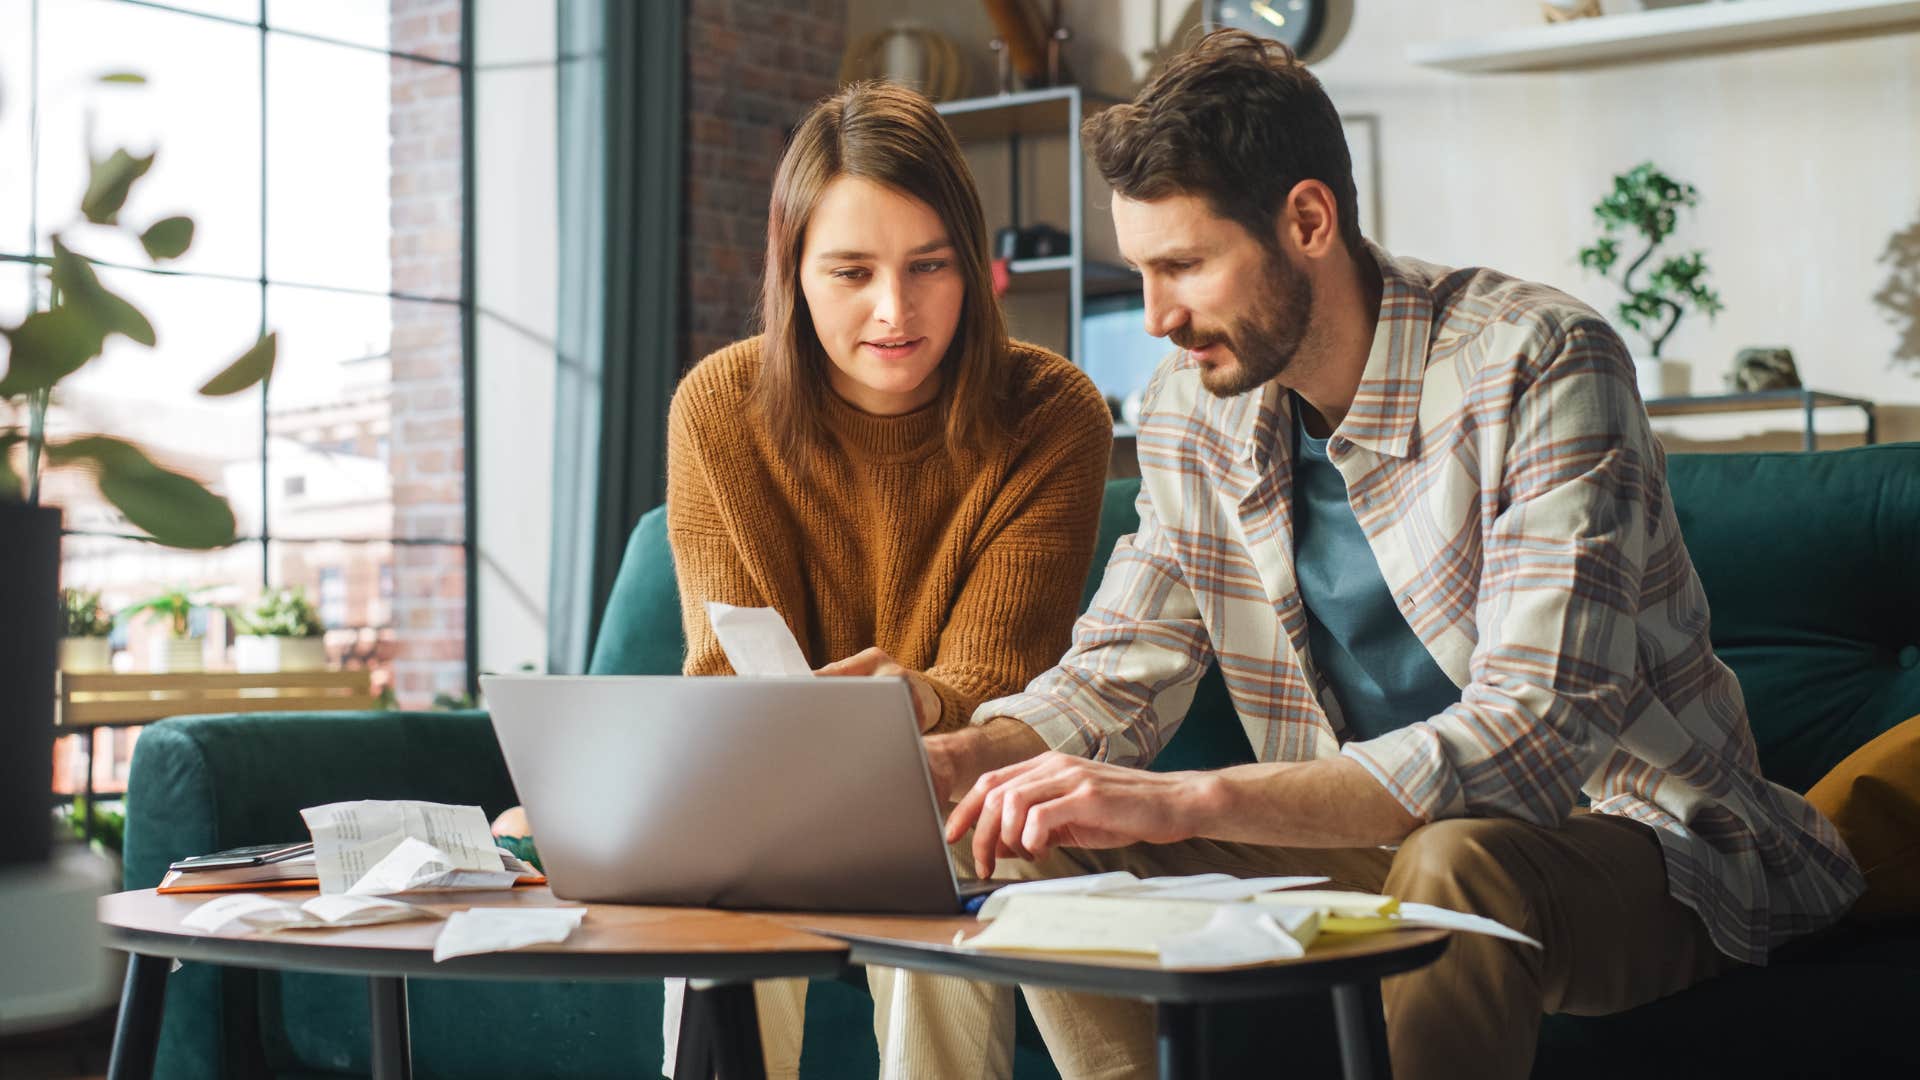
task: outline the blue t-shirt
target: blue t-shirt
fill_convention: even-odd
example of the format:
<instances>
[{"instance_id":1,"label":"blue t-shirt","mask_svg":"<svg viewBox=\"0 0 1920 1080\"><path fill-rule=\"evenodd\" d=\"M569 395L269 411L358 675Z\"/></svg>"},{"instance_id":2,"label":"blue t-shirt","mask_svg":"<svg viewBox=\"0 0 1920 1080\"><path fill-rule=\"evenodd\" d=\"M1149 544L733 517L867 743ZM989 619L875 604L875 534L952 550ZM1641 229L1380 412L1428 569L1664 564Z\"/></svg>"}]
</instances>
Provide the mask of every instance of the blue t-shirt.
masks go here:
<instances>
[{"instance_id":1,"label":"blue t-shirt","mask_svg":"<svg viewBox=\"0 0 1920 1080\"><path fill-rule=\"evenodd\" d=\"M1358 740L1372 738L1428 718L1460 700L1460 691L1438 666L1398 609L1348 500L1345 479L1329 459L1326 440L1308 435L1295 407L1293 476L1294 542L1297 584L1308 615L1309 646L1314 662L1327 679L1344 713L1349 737Z\"/></svg>"}]
</instances>

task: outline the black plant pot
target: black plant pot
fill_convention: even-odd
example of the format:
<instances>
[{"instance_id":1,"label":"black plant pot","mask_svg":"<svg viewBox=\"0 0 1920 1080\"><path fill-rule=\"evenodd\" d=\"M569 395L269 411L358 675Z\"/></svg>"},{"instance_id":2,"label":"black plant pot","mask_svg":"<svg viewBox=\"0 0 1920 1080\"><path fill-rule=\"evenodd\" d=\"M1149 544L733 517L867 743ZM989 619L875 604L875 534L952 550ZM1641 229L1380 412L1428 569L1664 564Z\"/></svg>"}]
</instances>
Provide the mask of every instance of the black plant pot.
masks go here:
<instances>
[{"instance_id":1,"label":"black plant pot","mask_svg":"<svg viewBox=\"0 0 1920 1080\"><path fill-rule=\"evenodd\" d=\"M57 642L60 631L59 585L61 514L58 509L0 501L0 866L43 862L50 856L51 766Z\"/></svg>"}]
</instances>

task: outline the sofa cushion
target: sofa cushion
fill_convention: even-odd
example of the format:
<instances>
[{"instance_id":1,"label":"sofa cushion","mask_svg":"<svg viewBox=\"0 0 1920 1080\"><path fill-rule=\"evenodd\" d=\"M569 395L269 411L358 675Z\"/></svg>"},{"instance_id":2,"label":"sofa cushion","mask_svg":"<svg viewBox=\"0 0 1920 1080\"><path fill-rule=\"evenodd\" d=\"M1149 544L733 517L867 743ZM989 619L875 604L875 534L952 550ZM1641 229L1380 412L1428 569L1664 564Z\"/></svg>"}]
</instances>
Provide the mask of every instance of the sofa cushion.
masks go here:
<instances>
[{"instance_id":1,"label":"sofa cushion","mask_svg":"<svg viewBox=\"0 0 1920 1080\"><path fill-rule=\"evenodd\" d=\"M1920 713L1920 541L1920 444L1893 444L1814 453L1677 454L1668 459L1671 498L1711 606L1710 634L1716 652L1739 676L1765 776L1802 793L1850 753L1904 718Z\"/></svg>"},{"instance_id":2,"label":"sofa cushion","mask_svg":"<svg viewBox=\"0 0 1920 1080\"><path fill-rule=\"evenodd\" d=\"M1833 822L1866 877L1867 889L1852 910L1856 917L1875 919L1920 919L1920 715L1895 726L1849 756L1808 791L1807 800Z\"/></svg>"}]
</instances>

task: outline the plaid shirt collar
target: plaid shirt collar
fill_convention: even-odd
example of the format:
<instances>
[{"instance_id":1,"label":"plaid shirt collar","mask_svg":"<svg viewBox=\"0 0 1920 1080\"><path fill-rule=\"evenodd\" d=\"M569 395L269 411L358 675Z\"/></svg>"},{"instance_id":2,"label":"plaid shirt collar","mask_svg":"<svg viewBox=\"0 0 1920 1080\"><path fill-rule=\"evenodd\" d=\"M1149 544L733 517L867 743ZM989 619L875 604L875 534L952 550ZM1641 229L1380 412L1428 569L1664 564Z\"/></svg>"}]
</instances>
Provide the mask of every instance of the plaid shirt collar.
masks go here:
<instances>
[{"instance_id":1,"label":"plaid shirt collar","mask_svg":"<svg viewBox=\"0 0 1920 1080\"><path fill-rule=\"evenodd\" d=\"M1400 267L1390 254L1368 240L1366 250L1379 266L1383 285L1379 313L1367 362L1350 409L1335 433L1352 444L1395 459L1409 458L1418 419L1422 385L1428 360L1434 302L1428 287L1414 274ZM1287 390L1271 379L1258 390L1210 402L1210 426L1225 436L1217 464L1222 474L1238 461L1265 464L1290 422L1285 404Z\"/></svg>"}]
</instances>

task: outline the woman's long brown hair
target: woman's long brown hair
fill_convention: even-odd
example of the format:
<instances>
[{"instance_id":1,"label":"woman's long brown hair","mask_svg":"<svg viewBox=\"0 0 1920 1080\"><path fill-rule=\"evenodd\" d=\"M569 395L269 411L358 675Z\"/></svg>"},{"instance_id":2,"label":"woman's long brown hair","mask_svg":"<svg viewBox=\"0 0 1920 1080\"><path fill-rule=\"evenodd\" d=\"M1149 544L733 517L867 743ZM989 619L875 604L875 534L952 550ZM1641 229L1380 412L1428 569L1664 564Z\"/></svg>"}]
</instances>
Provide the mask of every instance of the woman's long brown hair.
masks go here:
<instances>
[{"instance_id":1,"label":"woman's long brown hair","mask_svg":"<svg viewBox=\"0 0 1920 1080\"><path fill-rule=\"evenodd\" d=\"M838 177L856 175L926 203L943 222L966 289L957 330L939 369L941 384L935 406L943 412L946 448L953 454L984 451L1006 433L1009 353L1004 315L993 293L986 228L976 185L956 139L931 102L916 92L893 84L865 81L818 102L794 132L778 166L770 201L761 303L763 365L751 398L755 411L793 467L802 468L809 455L829 445L824 415L829 360L814 330L800 282L800 267L808 223L825 189Z\"/></svg>"}]
</instances>

